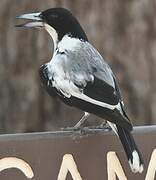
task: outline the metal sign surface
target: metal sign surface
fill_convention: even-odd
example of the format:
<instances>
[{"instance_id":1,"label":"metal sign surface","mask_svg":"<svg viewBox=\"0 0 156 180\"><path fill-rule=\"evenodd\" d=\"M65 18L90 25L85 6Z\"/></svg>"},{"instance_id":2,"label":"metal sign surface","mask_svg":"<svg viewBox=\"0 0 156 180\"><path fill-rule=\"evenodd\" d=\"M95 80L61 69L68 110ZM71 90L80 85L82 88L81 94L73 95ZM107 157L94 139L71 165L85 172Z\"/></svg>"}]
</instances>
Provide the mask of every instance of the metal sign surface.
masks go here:
<instances>
[{"instance_id":1,"label":"metal sign surface","mask_svg":"<svg viewBox=\"0 0 156 180\"><path fill-rule=\"evenodd\" d=\"M65 132L54 132L34 133L26 134L4 135L0 135L0 180L24 180L28 179L37 180L76 180L106 180L111 178L108 175L110 167L118 161L125 176L125 180L130 180L134 179L141 180L154 180L149 178L147 174L148 165L149 167L149 171L153 171L155 174L156 164L156 158L154 153L152 162L151 158L152 153L156 146L156 126L144 127L135 128L134 132L134 136L139 148L143 155L145 162L145 171L141 174L133 174L130 169L123 149L117 137L111 132L106 132L101 130L94 132L89 131L87 135L86 134L81 136L79 133ZM152 163L149 166L150 159ZM115 156L112 156L114 152Z\"/></svg>"}]
</instances>

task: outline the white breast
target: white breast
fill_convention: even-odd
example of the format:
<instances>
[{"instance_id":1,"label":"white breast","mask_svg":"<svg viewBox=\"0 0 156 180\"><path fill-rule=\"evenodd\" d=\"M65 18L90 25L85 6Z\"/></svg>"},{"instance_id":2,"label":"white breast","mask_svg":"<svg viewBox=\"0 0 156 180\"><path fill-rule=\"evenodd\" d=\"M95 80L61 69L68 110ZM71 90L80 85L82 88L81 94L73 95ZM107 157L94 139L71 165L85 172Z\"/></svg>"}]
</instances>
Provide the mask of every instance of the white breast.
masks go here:
<instances>
[{"instance_id":1,"label":"white breast","mask_svg":"<svg viewBox=\"0 0 156 180\"><path fill-rule=\"evenodd\" d=\"M65 96L68 98L70 98L71 94L70 92L74 90L75 91L76 91L77 93L78 89L71 80L67 70L65 67L66 66L66 62L67 60L65 55L58 54L57 53L47 65L48 71L48 76L51 81L52 79L52 86L54 87L59 91Z\"/></svg>"}]
</instances>

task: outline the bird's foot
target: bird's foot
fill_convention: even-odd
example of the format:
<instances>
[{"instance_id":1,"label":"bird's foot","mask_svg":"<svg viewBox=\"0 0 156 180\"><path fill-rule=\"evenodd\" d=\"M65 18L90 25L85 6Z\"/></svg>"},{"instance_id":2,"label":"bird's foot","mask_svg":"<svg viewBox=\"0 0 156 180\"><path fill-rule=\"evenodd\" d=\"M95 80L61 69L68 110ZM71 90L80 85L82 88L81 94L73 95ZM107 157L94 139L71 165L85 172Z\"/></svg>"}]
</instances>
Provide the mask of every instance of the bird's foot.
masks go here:
<instances>
[{"instance_id":1,"label":"bird's foot","mask_svg":"<svg viewBox=\"0 0 156 180\"><path fill-rule=\"evenodd\" d=\"M63 131L77 131L81 128L69 127L65 127L60 129Z\"/></svg>"},{"instance_id":2,"label":"bird's foot","mask_svg":"<svg viewBox=\"0 0 156 180\"><path fill-rule=\"evenodd\" d=\"M88 127L79 127L73 126L75 127L69 127L61 128L62 131L77 132L82 135L83 134L84 135L85 133L86 135L89 129Z\"/></svg>"},{"instance_id":3,"label":"bird's foot","mask_svg":"<svg viewBox=\"0 0 156 180\"><path fill-rule=\"evenodd\" d=\"M101 124L97 126L93 126L92 129L97 130L102 130L111 131L113 129L105 122L101 123Z\"/></svg>"},{"instance_id":4,"label":"bird's foot","mask_svg":"<svg viewBox=\"0 0 156 180\"><path fill-rule=\"evenodd\" d=\"M98 126L84 127L79 127L73 126L75 127L69 127L61 128L62 131L69 132L77 133L81 135L85 135L89 133L95 133L101 131L110 131L112 130L110 126L106 123L103 123Z\"/></svg>"}]
</instances>

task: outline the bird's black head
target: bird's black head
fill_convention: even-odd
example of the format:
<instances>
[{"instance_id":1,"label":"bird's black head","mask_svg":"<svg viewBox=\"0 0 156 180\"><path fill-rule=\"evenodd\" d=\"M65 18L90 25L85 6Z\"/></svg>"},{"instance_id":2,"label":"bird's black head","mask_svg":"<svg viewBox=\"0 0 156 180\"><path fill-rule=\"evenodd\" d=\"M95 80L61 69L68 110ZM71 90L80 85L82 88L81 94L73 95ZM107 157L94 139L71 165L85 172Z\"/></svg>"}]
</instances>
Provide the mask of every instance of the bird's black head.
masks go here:
<instances>
[{"instance_id":1,"label":"bird's black head","mask_svg":"<svg viewBox=\"0 0 156 180\"><path fill-rule=\"evenodd\" d=\"M77 20L72 14L71 12L66 9L62 8L52 8L42 12L36 13L25 14L18 17L18 18L23 19L27 19L32 20L32 21L22 25L22 27L45 27L45 29L49 26L55 30L58 36L58 40L60 41L63 37L64 35L68 35L75 38L78 38L84 41L88 41L87 37L84 31Z\"/></svg>"},{"instance_id":2,"label":"bird's black head","mask_svg":"<svg viewBox=\"0 0 156 180\"><path fill-rule=\"evenodd\" d=\"M66 9L62 8L51 8L53 9L49 9L42 12L41 15L40 15L44 22L45 22L52 27L57 31L59 40L65 35L68 34L73 37L81 39L87 41L87 37L84 31L77 20L72 14L71 12Z\"/></svg>"}]
</instances>

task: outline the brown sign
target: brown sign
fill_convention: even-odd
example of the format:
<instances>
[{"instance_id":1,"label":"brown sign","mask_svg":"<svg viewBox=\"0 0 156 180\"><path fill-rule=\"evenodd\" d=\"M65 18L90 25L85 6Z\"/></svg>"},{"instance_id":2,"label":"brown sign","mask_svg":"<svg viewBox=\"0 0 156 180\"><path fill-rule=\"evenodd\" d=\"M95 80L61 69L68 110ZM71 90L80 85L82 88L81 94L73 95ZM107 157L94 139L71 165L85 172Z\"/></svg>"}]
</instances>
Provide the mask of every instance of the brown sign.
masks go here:
<instances>
[{"instance_id":1,"label":"brown sign","mask_svg":"<svg viewBox=\"0 0 156 180\"><path fill-rule=\"evenodd\" d=\"M123 149L117 137L111 132L106 132L102 130L97 130L96 132L88 131L87 135L80 136L78 132L73 133L69 132L56 132L34 133L27 134L7 135L0 135L0 180L24 180L28 179L37 180L98 180L113 180L117 177L113 174L117 174L118 179L126 180L154 180L156 165L156 151L153 150L156 148L156 126L135 128L134 136L139 148L143 155L145 163L145 171L141 174L133 174L130 169Z\"/></svg>"}]
</instances>

